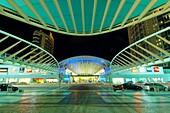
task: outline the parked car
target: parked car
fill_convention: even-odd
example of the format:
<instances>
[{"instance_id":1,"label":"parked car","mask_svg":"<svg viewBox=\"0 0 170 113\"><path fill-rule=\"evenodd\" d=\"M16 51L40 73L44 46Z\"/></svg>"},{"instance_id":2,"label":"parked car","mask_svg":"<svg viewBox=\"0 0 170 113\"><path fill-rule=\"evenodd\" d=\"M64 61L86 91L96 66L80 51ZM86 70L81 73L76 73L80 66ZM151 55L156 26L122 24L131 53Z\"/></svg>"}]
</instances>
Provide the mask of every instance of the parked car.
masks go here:
<instances>
[{"instance_id":1,"label":"parked car","mask_svg":"<svg viewBox=\"0 0 170 113\"><path fill-rule=\"evenodd\" d=\"M154 91L155 88L159 89L159 91L163 91L161 90L166 91L168 91L168 86L165 85L160 83L147 83L145 84L144 85L144 90L150 91Z\"/></svg>"},{"instance_id":2,"label":"parked car","mask_svg":"<svg viewBox=\"0 0 170 113\"><path fill-rule=\"evenodd\" d=\"M18 83L18 85L25 85L29 84L25 82L22 82Z\"/></svg>"},{"instance_id":3,"label":"parked car","mask_svg":"<svg viewBox=\"0 0 170 113\"><path fill-rule=\"evenodd\" d=\"M18 87L13 86L10 84L0 84L0 91L8 91L8 89L12 89L10 90L15 92L16 91L18 91Z\"/></svg>"},{"instance_id":4,"label":"parked car","mask_svg":"<svg viewBox=\"0 0 170 113\"><path fill-rule=\"evenodd\" d=\"M144 87L144 84L147 82L141 81L137 81L139 82L134 83L139 86Z\"/></svg>"},{"instance_id":5,"label":"parked car","mask_svg":"<svg viewBox=\"0 0 170 113\"><path fill-rule=\"evenodd\" d=\"M170 81L168 81L164 83L164 85L169 86L170 86Z\"/></svg>"},{"instance_id":6,"label":"parked car","mask_svg":"<svg viewBox=\"0 0 170 113\"><path fill-rule=\"evenodd\" d=\"M118 85L113 85L113 89L114 91L119 90L124 90L128 89L133 90L142 90L143 88L142 87L135 84L129 83L130 82Z\"/></svg>"},{"instance_id":7,"label":"parked car","mask_svg":"<svg viewBox=\"0 0 170 113\"><path fill-rule=\"evenodd\" d=\"M143 88L145 91L149 91L150 89L150 83L145 83Z\"/></svg>"}]
</instances>

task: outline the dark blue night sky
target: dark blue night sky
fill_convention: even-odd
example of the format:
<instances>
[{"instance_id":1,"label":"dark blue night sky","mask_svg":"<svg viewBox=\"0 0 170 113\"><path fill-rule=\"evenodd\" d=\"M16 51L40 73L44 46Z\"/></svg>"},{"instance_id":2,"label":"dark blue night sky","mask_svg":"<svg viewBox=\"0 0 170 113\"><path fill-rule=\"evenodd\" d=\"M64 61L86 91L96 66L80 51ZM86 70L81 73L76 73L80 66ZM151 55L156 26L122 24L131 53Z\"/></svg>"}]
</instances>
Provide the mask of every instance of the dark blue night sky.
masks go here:
<instances>
[{"instance_id":1,"label":"dark blue night sky","mask_svg":"<svg viewBox=\"0 0 170 113\"><path fill-rule=\"evenodd\" d=\"M73 36L56 33L53 33L54 41L55 39L55 49L54 54L55 58L59 61L72 57L82 55L87 55L99 57L107 60L111 61L114 56L120 51L124 48L129 45L128 43L128 39L127 28L109 33L101 34L102 35L88 36ZM5 31L12 34L29 41L33 40L32 39L34 29L35 30L39 30L42 28L39 28L29 25L25 23L20 22L16 20L0 15L0 22L1 30ZM49 33L49 31L43 30L44 32Z\"/></svg>"}]
</instances>

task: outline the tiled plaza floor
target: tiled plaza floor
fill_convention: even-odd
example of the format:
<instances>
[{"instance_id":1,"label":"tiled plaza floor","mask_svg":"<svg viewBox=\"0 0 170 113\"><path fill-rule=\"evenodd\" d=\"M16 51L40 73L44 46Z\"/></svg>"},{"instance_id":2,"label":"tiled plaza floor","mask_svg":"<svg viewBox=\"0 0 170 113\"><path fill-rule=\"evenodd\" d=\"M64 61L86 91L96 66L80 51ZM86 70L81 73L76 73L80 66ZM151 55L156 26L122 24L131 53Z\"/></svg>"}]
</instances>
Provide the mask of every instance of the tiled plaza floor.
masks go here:
<instances>
[{"instance_id":1,"label":"tiled plaza floor","mask_svg":"<svg viewBox=\"0 0 170 113\"><path fill-rule=\"evenodd\" d=\"M170 91L166 92L156 92L134 91L117 91L115 92L109 89L109 87L89 84L85 85L86 84L80 85L68 85L60 88L59 90L57 86L56 87L46 86L32 88L26 87L24 87L24 92L22 93L14 93L6 95L1 93L0 96L1 97L0 104L0 113L169 113L170 109Z\"/></svg>"}]
</instances>

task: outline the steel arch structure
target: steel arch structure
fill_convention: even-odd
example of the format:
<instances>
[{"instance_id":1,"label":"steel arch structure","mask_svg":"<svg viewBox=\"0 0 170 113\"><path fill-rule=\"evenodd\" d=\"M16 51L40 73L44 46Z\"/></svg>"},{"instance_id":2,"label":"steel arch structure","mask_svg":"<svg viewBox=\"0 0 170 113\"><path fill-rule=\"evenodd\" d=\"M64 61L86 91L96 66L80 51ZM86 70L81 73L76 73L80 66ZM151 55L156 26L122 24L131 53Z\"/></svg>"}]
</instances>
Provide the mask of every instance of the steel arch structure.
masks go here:
<instances>
[{"instance_id":1,"label":"steel arch structure","mask_svg":"<svg viewBox=\"0 0 170 113\"><path fill-rule=\"evenodd\" d=\"M159 43L170 45L170 41L166 39L166 38L162 36L163 33L167 31L170 31L170 27L168 27L166 28L161 30L157 32L145 37L138 41L132 44L125 48L116 55L115 56L112 60L110 65L111 67L112 73L116 73L128 70L134 68L144 66L144 67L149 66L156 65L168 62L170 62L170 49L166 49L160 44L160 46L156 44L152 41L152 38L156 38L159 42ZM146 44L147 45L146 47L148 48L143 47L142 44Z\"/></svg>"},{"instance_id":2,"label":"steel arch structure","mask_svg":"<svg viewBox=\"0 0 170 113\"><path fill-rule=\"evenodd\" d=\"M83 36L96 35L106 33L124 28L132 25L146 20L167 12L170 11L170 0L0 0L0 14L29 24L35 26L51 31L71 35L76 35Z\"/></svg>"},{"instance_id":3,"label":"steel arch structure","mask_svg":"<svg viewBox=\"0 0 170 113\"><path fill-rule=\"evenodd\" d=\"M101 69L106 68L110 66L110 61L108 61L104 59L98 57L92 56L83 55L81 56L77 56L68 58L59 62L60 67L62 67L67 68L73 72L78 75L93 75L100 71Z\"/></svg>"},{"instance_id":4,"label":"steel arch structure","mask_svg":"<svg viewBox=\"0 0 170 113\"><path fill-rule=\"evenodd\" d=\"M8 33L1 30L0 31L0 36L4 38L0 38L0 49L1 47L0 54L0 64L13 65L21 67L29 67L31 68L44 70L50 72L58 72L59 65L57 60L48 52L42 48L23 39ZM39 52L36 54L31 54L35 52L35 51ZM34 49L30 49L33 47L34 47ZM9 53L11 54L8 54Z\"/></svg>"}]
</instances>

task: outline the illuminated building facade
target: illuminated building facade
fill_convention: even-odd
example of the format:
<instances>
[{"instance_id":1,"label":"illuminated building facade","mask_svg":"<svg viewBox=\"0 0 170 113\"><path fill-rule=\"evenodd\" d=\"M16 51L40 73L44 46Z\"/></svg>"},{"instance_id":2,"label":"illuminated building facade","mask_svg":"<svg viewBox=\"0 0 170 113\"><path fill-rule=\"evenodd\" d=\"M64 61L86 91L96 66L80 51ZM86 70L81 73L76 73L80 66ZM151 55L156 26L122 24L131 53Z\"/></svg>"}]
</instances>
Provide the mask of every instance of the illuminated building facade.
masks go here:
<instances>
[{"instance_id":1,"label":"illuminated building facade","mask_svg":"<svg viewBox=\"0 0 170 113\"><path fill-rule=\"evenodd\" d=\"M129 44L131 44L147 36L156 32L169 26L170 26L170 12L169 12L167 13L166 13L156 17L150 19L134 25L129 27L128 28L128 34ZM153 43L153 44L158 46L159 47L163 48L165 50L170 52L170 45L168 43L164 43L163 41L159 39L155 36L155 37L150 39L149 41ZM151 51L156 54L159 54L159 51L155 49L154 49L149 45L146 43L140 43L140 47L141 46L145 48L150 51ZM163 33L162 32L161 37L168 39L166 40L170 40L170 31L167 31ZM147 53L143 51L136 47L137 48L132 48L139 51L141 52L141 53L146 55ZM163 64L163 66L170 66L170 63L165 63L167 64ZM131 52L131 53L135 54L135 55L140 57L140 56L136 54L132 51Z\"/></svg>"},{"instance_id":2,"label":"illuminated building facade","mask_svg":"<svg viewBox=\"0 0 170 113\"><path fill-rule=\"evenodd\" d=\"M50 31L50 35L49 35L45 33L41 30L35 30L33 34L33 36L32 43L38 45L39 46L50 53L51 54L55 53L54 52L54 39L51 32ZM34 51L33 54L34 55L38 54L40 51ZM43 53L40 54L40 55L35 58L35 59L43 55ZM34 50L36 48L31 48L31 50Z\"/></svg>"}]
</instances>

